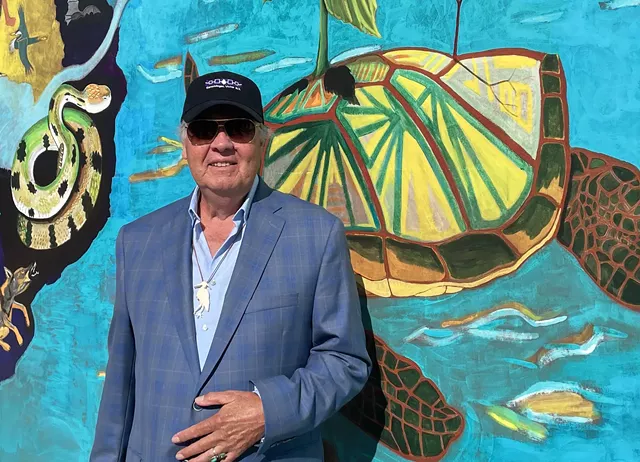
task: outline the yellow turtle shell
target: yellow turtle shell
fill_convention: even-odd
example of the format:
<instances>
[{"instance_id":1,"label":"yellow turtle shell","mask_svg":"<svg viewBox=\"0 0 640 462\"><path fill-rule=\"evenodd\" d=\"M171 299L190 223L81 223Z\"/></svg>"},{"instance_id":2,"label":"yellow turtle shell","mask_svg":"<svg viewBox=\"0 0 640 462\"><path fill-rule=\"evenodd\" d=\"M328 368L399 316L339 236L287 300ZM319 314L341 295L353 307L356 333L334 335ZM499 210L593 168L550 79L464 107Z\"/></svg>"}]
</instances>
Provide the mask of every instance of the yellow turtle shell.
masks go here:
<instances>
[{"instance_id":1,"label":"yellow turtle shell","mask_svg":"<svg viewBox=\"0 0 640 462\"><path fill-rule=\"evenodd\" d=\"M273 134L264 151L263 177L270 186L320 205L341 218L346 228L354 268L366 293L387 297L392 296L437 295L477 286L513 271L556 234L567 189L569 156L566 85L558 57L524 50L501 50L460 56L455 60L446 54L422 48L406 48L368 53L334 65L323 76L303 78L280 94L265 107L265 119Z\"/></svg>"}]
</instances>

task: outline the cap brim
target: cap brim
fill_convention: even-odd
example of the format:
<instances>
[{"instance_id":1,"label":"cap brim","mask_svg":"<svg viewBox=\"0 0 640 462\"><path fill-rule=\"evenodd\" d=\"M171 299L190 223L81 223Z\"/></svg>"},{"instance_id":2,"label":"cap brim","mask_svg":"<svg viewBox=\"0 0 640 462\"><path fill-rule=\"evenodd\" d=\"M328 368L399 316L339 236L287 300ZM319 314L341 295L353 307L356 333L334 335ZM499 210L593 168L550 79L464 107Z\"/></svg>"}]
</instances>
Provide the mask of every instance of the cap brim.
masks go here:
<instances>
[{"instance_id":1,"label":"cap brim","mask_svg":"<svg viewBox=\"0 0 640 462\"><path fill-rule=\"evenodd\" d=\"M228 105L236 107L247 113L251 118L260 123L264 122L263 116L244 104L233 101L225 100L214 100L208 101L199 104L190 109L183 114L182 119L183 120L188 123L196 119L199 114L206 110L219 105Z\"/></svg>"}]
</instances>

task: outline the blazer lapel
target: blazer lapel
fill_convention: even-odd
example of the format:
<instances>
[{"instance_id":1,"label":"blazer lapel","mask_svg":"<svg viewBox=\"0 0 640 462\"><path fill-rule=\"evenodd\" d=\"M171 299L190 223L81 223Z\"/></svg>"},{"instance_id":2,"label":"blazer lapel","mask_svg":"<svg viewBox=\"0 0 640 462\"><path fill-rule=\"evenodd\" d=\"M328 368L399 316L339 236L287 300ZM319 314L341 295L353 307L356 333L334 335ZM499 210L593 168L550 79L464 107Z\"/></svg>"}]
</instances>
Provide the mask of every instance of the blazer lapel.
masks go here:
<instances>
[{"instance_id":1,"label":"blazer lapel","mask_svg":"<svg viewBox=\"0 0 640 462\"><path fill-rule=\"evenodd\" d=\"M211 375L235 332L263 273L284 225L284 219L274 214L279 208L277 201L270 196L272 190L260 178L260 183L251 207L238 257L224 301L219 322L197 387L197 394L201 391Z\"/></svg>"},{"instance_id":2,"label":"blazer lapel","mask_svg":"<svg viewBox=\"0 0 640 462\"><path fill-rule=\"evenodd\" d=\"M184 213L180 212L175 218L167 222L164 227L163 240L165 244L163 249L164 283L169 301L169 308L176 313L176 326L180 340L186 356L189 367L196 382L200 374L200 367L198 358L193 309L192 266L191 251L192 233L191 222L188 214L189 198L184 201Z\"/></svg>"}]
</instances>

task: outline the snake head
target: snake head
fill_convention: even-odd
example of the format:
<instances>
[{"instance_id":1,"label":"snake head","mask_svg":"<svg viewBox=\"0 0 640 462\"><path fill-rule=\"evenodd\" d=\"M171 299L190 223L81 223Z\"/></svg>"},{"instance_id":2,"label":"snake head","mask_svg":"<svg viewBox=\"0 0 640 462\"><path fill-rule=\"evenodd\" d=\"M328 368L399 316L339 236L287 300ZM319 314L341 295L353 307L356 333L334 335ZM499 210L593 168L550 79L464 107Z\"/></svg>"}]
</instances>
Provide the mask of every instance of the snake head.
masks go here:
<instances>
[{"instance_id":1,"label":"snake head","mask_svg":"<svg viewBox=\"0 0 640 462\"><path fill-rule=\"evenodd\" d=\"M83 92L86 99L86 103L83 108L88 112L93 113L98 113L103 111L110 105L112 97L110 88L104 85L90 84L85 87Z\"/></svg>"}]
</instances>

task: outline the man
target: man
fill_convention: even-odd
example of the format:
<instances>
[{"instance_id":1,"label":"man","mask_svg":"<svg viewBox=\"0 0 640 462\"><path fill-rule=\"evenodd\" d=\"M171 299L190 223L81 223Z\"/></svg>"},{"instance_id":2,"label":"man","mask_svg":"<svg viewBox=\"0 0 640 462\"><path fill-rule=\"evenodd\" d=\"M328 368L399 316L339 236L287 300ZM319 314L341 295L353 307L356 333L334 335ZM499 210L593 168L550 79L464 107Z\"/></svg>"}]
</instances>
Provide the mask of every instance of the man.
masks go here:
<instances>
[{"instance_id":1,"label":"man","mask_svg":"<svg viewBox=\"0 0 640 462\"><path fill-rule=\"evenodd\" d=\"M245 460L250 461L323 461L322 444L318 426L358 393L365 383L372 365L366 351L358 297L342 222L320 207L270 189L259 176L260 155L265 142L261 94L250 79L227 71L197 77L189 87L182 113L184 154L197 187L191 195L122 227L116 242L116 296L108 343L109 355L91 462L188 460L198 462Z\"/></svg>"}]
</instances>

